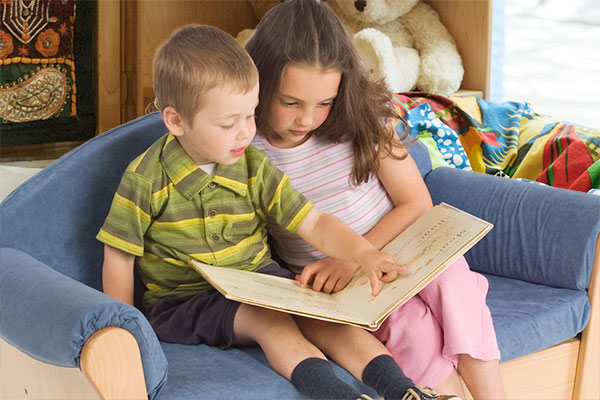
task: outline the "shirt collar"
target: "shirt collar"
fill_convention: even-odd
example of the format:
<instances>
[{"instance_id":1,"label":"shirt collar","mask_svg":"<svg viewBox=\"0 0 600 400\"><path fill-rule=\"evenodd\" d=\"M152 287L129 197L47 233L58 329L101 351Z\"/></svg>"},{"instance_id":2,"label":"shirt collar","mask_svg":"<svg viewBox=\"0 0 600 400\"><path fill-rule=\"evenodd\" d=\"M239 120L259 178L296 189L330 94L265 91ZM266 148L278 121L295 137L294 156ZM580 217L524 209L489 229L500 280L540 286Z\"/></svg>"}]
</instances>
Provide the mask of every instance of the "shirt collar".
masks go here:
<instances>
[{"instance_id":1,"label":"shirt collar","mask_svg":"<svg viewBox=\"0 0 600 400\"><path fill-rule=\"evenodd\" d=\"M200 169L187 154L175 137L169 133L165 141L160 158L164 169L167 175L176 188L186 199L190 200L212 182L214 182L240 195L245 196L247 192L248 180L248 174L247 163L245 155L240 158L234 165L227 165L217 164L214 175L212 177Z\"/></svg>"}]
</instances>

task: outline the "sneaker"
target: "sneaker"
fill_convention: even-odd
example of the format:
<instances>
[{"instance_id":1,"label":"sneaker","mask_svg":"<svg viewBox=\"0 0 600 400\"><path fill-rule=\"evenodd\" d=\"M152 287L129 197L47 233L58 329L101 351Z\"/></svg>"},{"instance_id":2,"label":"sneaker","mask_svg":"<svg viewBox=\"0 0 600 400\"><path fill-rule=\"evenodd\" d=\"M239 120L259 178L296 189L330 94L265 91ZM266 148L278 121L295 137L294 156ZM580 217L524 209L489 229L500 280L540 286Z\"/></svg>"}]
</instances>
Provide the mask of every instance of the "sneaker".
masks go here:
<instances>
[{"instance_id":1,"label":"sneaker","mask_svg":"<svg viewBox=\"0 0 600 400\"><path fill-rule=\"evenodd\" d=\"M415 386L408 389L405 394L402 398L402 400L463 400L459 397L454 395L445 395L437 394L433 389L426 387Z\"/></svg>"}]
</instances>

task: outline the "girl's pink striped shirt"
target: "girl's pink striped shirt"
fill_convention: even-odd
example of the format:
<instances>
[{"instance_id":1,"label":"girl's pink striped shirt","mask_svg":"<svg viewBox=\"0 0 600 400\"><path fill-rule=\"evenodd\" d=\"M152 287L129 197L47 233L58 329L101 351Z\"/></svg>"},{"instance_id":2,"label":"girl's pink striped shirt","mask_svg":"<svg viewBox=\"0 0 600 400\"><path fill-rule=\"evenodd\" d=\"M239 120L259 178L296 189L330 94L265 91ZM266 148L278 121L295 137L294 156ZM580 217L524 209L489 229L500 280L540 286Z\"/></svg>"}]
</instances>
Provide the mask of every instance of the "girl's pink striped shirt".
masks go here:
<instances>
[{"instance_id":1,"label":"girl's pink striped shirt","mask_svg":"<svg viewBox=\"0 0 600 400\"><path fill-rule=\"evenodd\" d=\"M394 208L393 202L377 177L373 177L367 182L356 186L352 185L351 173L354 159L350 142L337 144L312 136L305 142L297 147L284 149L274 147L265 139L257 135L253 141L253 145L266 153L271 162L289 176L294 187L303 194L318 208L324 212L334 215L339 218L361 235L367 233L380 219ZM272 221L268 221L268 230L275 239L275 243L271 243L280 257L298 272L304 266L326 256L295 234L287 231Z\"/></svg>"}]
</instances>

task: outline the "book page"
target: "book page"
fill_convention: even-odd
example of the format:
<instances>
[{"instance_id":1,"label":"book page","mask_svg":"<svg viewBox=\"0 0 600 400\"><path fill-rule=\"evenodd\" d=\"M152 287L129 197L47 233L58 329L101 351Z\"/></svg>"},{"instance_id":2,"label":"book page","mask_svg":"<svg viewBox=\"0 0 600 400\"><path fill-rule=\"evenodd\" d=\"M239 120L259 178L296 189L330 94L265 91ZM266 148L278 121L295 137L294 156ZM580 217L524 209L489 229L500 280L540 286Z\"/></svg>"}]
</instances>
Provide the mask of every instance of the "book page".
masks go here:
<instances>
[{"instance_id":1,"label":"book page","mask_svg":"<svg viewBox=\"0 0 600 400\"><path fill-rule=\"evenodd\" d=\"M491 224L446 204L442 204L435 207L383 248L382 251L393 255L398 263L407 267L406 271L401 273L395 281L385 284L377 297L370 296L370 286L367 278L360 269L348 286L342 291L333 295L343 303L354 304L355 309L365 320L379 322L394 309L407 301L469 249L492 228ZM358 298L366 299L362 302L357 301Z\"/></svg>"},{"instance_id":2,"label":"book page","mask_svg":"<svg viewBox=\"0 0 600 400\"><path fill-rule=\"evenodd\" d=\"M333 294L313 291L309 288L301 288L297 282L293 280L269 275L227 268L210 266L193 261L189 263L208 281L229 299L259 306L330 321L346 323L372 330L377 329L386 317L397 307L406 302L454 261L468 250L492 228L492 224L443 203L436 206L410 226L382 250L393 255L399 264L407 266L407 270L391 283L382 283L382 288L377 297L372 296L370 284L365 274L359 269L349 284L340 292Z\"/></svg>"},{"instance_id":3,"label":"book page","mask_svg":"<svg viewBox=\"0 0 600 400\"><path fill-rule=\"evenodd\" d=\"M272 275L212 266L195 261L191 261L191 265L203 275L212 285L229 299L255 305L289 312L295 314L328 320L337 320L361 326L365 324L359 315L345 305L341 303L332 295L322 292L316 292L309 288L302 288L297 281Z\"/></svg>"}]
</instances>

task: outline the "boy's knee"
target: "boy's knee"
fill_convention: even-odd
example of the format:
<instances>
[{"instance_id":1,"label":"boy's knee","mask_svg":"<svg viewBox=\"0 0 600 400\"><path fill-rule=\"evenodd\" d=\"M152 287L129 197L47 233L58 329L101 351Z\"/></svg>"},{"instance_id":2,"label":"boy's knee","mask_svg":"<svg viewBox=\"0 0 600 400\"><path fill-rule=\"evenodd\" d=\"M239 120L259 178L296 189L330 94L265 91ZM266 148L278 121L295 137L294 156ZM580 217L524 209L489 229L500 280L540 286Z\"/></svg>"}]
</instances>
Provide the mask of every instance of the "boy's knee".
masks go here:
<instances>
[{"instance_id":1,"label":"boy's knee","mask_svg":"<svg viewBox=\"0 0 600 400\"><path fill-rule=\"evenodd\" d=\"M241 304L236 315L236 320L240 323L257 330L269 330L292 327L297 327L295 322L290 314L289 314L260 307L243 304Z\"/></svg>"}]
</instances>

